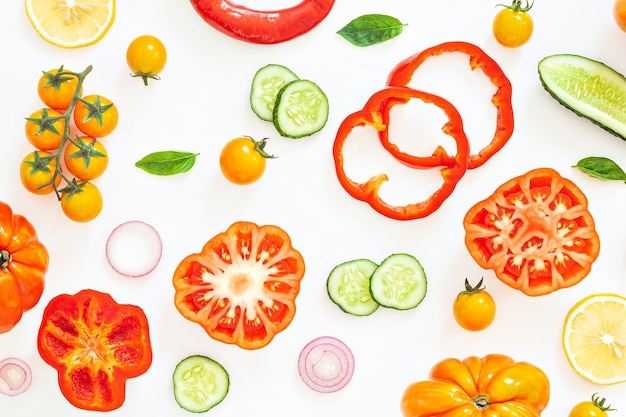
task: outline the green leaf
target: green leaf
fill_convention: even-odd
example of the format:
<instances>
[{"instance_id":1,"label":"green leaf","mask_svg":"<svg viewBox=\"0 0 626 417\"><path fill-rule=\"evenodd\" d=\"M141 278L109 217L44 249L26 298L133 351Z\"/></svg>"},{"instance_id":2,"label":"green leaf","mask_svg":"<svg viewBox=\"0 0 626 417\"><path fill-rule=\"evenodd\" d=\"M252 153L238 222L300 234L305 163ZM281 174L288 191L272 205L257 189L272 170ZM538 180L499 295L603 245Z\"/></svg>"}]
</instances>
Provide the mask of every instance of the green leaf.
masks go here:
<instances>
[{"instance_id":1,"label":"green leaf","mask_svg":"<svg viewBox=\"0 0 626 417\"><path fill-rule=\"evenodd\" d=\"M194 166L198 153L193 153L181 151L159 151L147 155L135 163L135 166L151 174L165 176L167 176L187 172Z\"/></svg>"},{"instance_id":2,"label":"green leaf","mask_svg":"<svg viewBox=\"0 0 626 417\"><path fill-rule=\"evenodd\" d=\"M397 36L402 33L403 27L407 25L402 23L396 18L391 16L379 14L367 14L356 18L341 29L337 33L353 44L359 46L363 47L386 41Z\"/></svg>"},{"instance_id":3,"label":"green leaf","mask_svg":"<svg viewBox=\"0 0 626 417\"><path fill-rule=\"evenodd\" d=\"M626 182L626 174L620 166L618 166L615 162L608 158L602 157L588 157L580 160L574 167L577 168L591 176L604 180L614 180Z\"/></svg>"}]
</instances>

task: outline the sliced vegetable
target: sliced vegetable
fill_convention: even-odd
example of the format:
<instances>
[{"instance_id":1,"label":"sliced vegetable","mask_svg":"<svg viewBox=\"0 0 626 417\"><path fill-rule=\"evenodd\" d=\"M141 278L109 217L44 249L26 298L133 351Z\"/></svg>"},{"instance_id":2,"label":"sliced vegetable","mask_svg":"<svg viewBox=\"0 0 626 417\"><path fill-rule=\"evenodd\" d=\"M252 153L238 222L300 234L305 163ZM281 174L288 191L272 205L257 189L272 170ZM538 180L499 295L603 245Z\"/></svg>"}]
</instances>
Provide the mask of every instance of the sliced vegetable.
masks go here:
<instances>
[{"instance_id":1,"label":"sliced vegetable","mask_svg":"<svg viewBox=\"0 0 626 417\"><path fill-rule=\"evenodd\" d=\"M467 169L473 169L483 165L501 149L509 140L513 133L514 127L514 116L512 104L512 87L511 83L497 62L476 45L466 42L456 41L454 42L447 42L428 48L401 61L392 71L389 76L387 82L391 86L408 86L415 72L428 58L446 53L462 53L468 55L471 70L481 69L497 89L492 97L491 104L495 106L497 110L496 120L493 138L489 144L477 152L470 155L467 162ZM380 129L380 134L383 145L395 158L410 166L423 167L426 161L424 157L416 157L400 151L395 145L389 142L387 130ZM437 166L443 163L447 166L453 166L458 163L455 157L447 155L444 149L439 149L431 158L429 166Z\"/></svg>"},{"instance_id":2,"label":"sliced vegetable","mask_svg":"<svg viewBox=\"0 0 626 417\"><path fill-rule=\"evenodd\" d=\"M242 5L236 4L228 0L191 0L191 4L203 20L217 30L231 37L242 41L260 44L274 44L288 41L305 34L314 28L328 15L334 4L335 0L303 0L297 5L283 9L275 10L252 10Z\"/></svg>"},{"instance_id":3,"label":"sliced vegetable","mask_svg":"<svg viewBox=\"0 0 626 417\"><path fill-rule=\"evenodd\" d=\"M48 270L49 256L47 249L39 239L35 229L32 225L24 216L14 213L9 205L0 200L0 334L8 332L15 327L22 317L23 313L31 309L40 301L45 285L45 276Z\"/></svg>"},{"instance_id":4,"label":"sliced vegetable","mask_svg":"<svg viewBox=\"0 0 626 417\"><path fill-rule=\"evenodd\" d=\"M379 304L384 307L393 308L399 310L407 310L417 307L425 297L427 289L427 279L423 268L419 261L411 255L402 253L389 255L376 269L372 275L371 280L371 288L372 298Z\"/></svg>"},{"instance_id":5,"label":"sliced vegetable","mask_svg":"<svg viewBox=\"0 0 626 417\"><path fill-rule=\"evenodd\" d=\"M500 280L509 286L531 296L537 296L575 285L588 275L600 249L600 242L592 215L588 210L587 198L575 184L551 168L538 168L505 182L490 196L471 207L464 217L465 243L471 256L482 268L492 269Z\"/></svg>"},{"instance_id":6,"label":"sliced vegetable","mask_svg":"<svg viewBox=\"0 0 626 417\"><path fill-rule=\"evenodd\" d=\"M147 275L153 271L159 263L162 253L162 242L159 234L153 226L141 221L133 220L118 225L110 234L107 240L105 253L108 262L113 269L122 275L129 277L141 277Z\"/></svg>"},{"instance_id":7,"label":"sliced vegetable","mask_svg":"<svg viewBox=\"0 0 626 417\"><path fill-rule=\"evenodd\" d=\"M197 157L200 153L193 153L185 151L158 151L145 156L135 163L135 166L151 174L163 176L173 175L188 172L194 165Z\"/></svg>"},{"instance_id":8,"label":"sliced vegetable","mask_svg":"<svg viewBox=\"0 0 626 417\"><path fill-rule=\"evenodd\" d=\"M333 268L328 277L327 282L327 291L331 300L341 308L344 312L358 316L366 316L371 314L378 309L379 304L372 299L370 288L370 279L373 273L378 266L376 263L368 259L357 259L342 263Z\"/></svg>"},{"instance_id":9,"label":"sliced vegetable","mask_svg":"<svg viewBox=\"0 0 626 417\"><path fill-rule=\"evenodd\" d=\"M147 317L140 307L134 305L118 304L109 294L87 289L72 295L62 294L52 298L44 310L37 338L38 351L42 359L57 371L59 387L64 397L74 406L80 409L95 411L110 411L121 407L125 400L127 379L140 376L148 370L152 362L152 351Z\"/></svg>"},{"instance_id":10,"label":"sliced vegetable","mask_svg":"<svg viewBox=\"0 0 626 417\"><path fill-rule=\"evenodd\" d=\"M187 411L195 413L202 413L209 410L224 400L229 390L229 375L222 365L214 360L202 355L194 355L186 358L179 362L176 367L173 374L173 379L174 397L179 406Z\"/></svg>"},{"instance_id":11,"label":"sliced vegetable","mask_svg":"<svg viewBox=\"0 0 626 417\"><path fill-rule=\"evenodd\" d=\"M574 166L589 175L604 180L613 180L626 182L626 174L621 167L609 158L601 157L587 157L578 161L578 163Z\"/></svg>"},{"instance_id":12,"label":"sliced vegetable","mask_svg":"<svg viewBox=\"0 0 626 417\"><path fill-rule=\"evenodd\" d=\"M407 26L398 19L392 16L380 14L365 14L354 19L341 29L337 33L354 45L362 47L384 42L401 34L404 26Z\"/></svg>"},{"instance_id":13,"label":"sliced vegetable","mask_svg":"<svg viewBox=\"0 0 626 417\"><path fill-rule=\"evenodd\" d=\"M386 217L398 220L411 220L425 217L436 211L451 194L459 181L466 171L469 152L469 145L464 131L461 117L455 107L446 100L438 96L406 87L387 87L373 94L362 109L346 117L341 124L336 135L333 147L333 154L336 174L342 187L354 198L367 203L375 210ZM408 103L413 97L427 103L431 103L442 109L448 118L448 122L442 126L442 131L454 139L457 146L457 152L454 158L455 163L451 166L447 165L447 155L442 148L438 148L431 157L420 158L423 168L441 166L440 171L443 182L440 188L424 201L403 206L393 206L384 201L379 195L379 190L384 182L388 180L387 174L382 173L372 177L364 183L358 183L350 179L344 170L344 161L343 148L351 133L356 127L365 126L370 126L380 133L387 129L384 113L393 105ZM441 164L446 161L446 165Z\"/></svg>"},{"instance_id":14,"label":"sliced vegetable","mask_svg":"<svg viewBox=\"0 0 626 417\"><path fill-rule=\"evenodd\" d=\"M11 396L15 396L23 393L29 388L32 382L32 372L30 367L24 360L13 357L9 357L0 361L0 394Z\"/></svg>"},{"instance_id":15,"label":"sliced vegetable","mask_svg":"<svg viewBox=\"0 0 626 417\"><path fill-rule=\"evenodd\" d=\"M295 80L285 85L278 93L273 111L273 122L275 127L282 136L292 138L299 138L311 135L319 131L325 126L328 119L329 108L329 104L327 96L318 85L309 80Z\"/></svg>"},{"instance_id":16,"label":"sliced vegetable","mask_svg":"<svg viewBox=\"0 0 626 417\"><path fill-rule=\"evenodd\" d=\"M626 78L614 69L603 63L583 56L571 54L555 54L543 58L538 65L540 81L548 93L561 104L621 139L626 140L626 113L624 105L626 101Z\"/></svg>"},{"instance_id":17,"label":"sliced vegetable","mask_svg":"<svg viewBox=\"0 0 626 417\"><path fill-rule=\"evenodd\" d=\"M299 356L298 363L298 370L301 377L305 384L311 389L321 393L330 393L338 391L342 389L348 384L352 377L354 372L354 358L352 352L344 342L332 336L323 336L312 340L303 348Z\"/></svg>"},{"instance_id":18,"label":"sliced vegetable","mask_svg":"<svg viewBox=\"0 0 626 417\"><path fill-rule=\"evenodd\" d=\"M503 354L489 354L482 358L471 356L461 361L455 358L444 359L433 366L430 373L430 379L412 383L404 391L401 402L401 409L403 417L429 417L434 416L449 417L458 416L539 417L547 406L550 398L550 385L547 375L539 368L527 362L517 362Z\"/></svg>"},{"instance_id":19,"label":"sliced vegetable","mask_svg":"<svg viewBox=\"0 0 626 417\"><path fill-rule=\"evenodd\" d=\"M251 108L256 115L263 120L268 121L273 121L273 113L278 93L287 83L300 79L295 73L283 65L275 64L269 64L257 70L253 78L251 87L250 100Z\"/></svg>"},{"instance_id":20,"label":"sliced vegetable","mask_svg":"<svg viewBox=\"0 0 626 417\"><path fill-rule=\"evenodd\" d=\"M202 326L209 336L224 343L235 344L244 349L258 349L268 345L275 336L287 328L296 313L296 298L300 290L300 282L305 272L305 264L302 255L292 247L289 235L278 226L268 225L259 226L250 222L241 221L233 224L225 231L211 238L203 247L200 253L191 254L182 260L174 272L173 283L175 290L174 301L177 309L185 318Z\"/></svg>"}]
</instances>

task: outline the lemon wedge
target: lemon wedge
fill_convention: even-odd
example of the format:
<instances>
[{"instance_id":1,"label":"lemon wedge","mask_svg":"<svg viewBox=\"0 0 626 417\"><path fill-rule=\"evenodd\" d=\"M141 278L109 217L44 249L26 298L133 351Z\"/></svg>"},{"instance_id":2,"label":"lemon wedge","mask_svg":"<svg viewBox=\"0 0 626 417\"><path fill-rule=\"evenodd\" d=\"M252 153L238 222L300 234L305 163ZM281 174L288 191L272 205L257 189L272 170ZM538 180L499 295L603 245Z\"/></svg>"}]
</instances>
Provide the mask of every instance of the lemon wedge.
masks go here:
<instances>
[{"instance_id":1,"label":"lemon wedge","mask_svg":"<svg viewBox=\"0 0 626 417\"><path fill-rule=\"evenodd\" d=\"M604 385L614 384L626 381L626 298L616 294L594 294L584 298L574 305L568 313L565 320L563 332L563 347L570 364L576 372L593 383Z\"/></svg>"},{"instance_id":2,"label":"lemon wedge","mask_svg":"<svg viewBox=\"0 0 626 417\"><path fill-rule=\"evenodd\" d=\"M76 48L94 44L104 37L113 23L115 16L115 0L25 0L26 13L32 25L41 37L54 45L66 48Z\"/></svg>"}]
</instances>

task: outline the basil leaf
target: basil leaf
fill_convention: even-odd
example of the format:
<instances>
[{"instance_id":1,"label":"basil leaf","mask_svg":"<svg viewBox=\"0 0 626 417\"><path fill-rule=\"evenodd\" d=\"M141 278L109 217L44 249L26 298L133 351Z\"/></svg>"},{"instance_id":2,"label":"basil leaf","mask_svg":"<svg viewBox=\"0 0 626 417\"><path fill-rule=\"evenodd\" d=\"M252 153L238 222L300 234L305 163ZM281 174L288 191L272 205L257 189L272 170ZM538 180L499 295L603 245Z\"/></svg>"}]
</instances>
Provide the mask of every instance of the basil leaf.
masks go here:
<instances>
[{"instance_id":1,"label":"basil leaf","mask_svg":"<svg viewBox=\"0 0 626 417\"><path fill-rule=\"evenodd\" d=\"M574 167L577 168L591 176L604 180L611 180L626 181L626 174L621 167L618 166L615 162L608 158L602 157L588 157L580 160Z\"/></svg>"},{"instance_id":2,"label":"basil leaf","mask_svg":"<svg viewBox=\"0 0 626 417\"><path fill-rule=\"evenodd\" d=\"M165 176L167 176L187 172L194 166L198 153L193 153L181 151L159 151L147 155L135 163L135 166L151 174Z\"/></svg>"},{"instance_id":3,"label":"basil leaf","mask_svg":"<svg viewBox=\"0 0 626 417\"><path fill-rule=\"evenodd\" d=\"M357 46L363 47L386 41L397 36L403 31L403 26L407 25L402 23L396 18L391 16L379 14L367 14L356 18L341 29L337 33L353 44Z\"/></svg>"}]
</instances>

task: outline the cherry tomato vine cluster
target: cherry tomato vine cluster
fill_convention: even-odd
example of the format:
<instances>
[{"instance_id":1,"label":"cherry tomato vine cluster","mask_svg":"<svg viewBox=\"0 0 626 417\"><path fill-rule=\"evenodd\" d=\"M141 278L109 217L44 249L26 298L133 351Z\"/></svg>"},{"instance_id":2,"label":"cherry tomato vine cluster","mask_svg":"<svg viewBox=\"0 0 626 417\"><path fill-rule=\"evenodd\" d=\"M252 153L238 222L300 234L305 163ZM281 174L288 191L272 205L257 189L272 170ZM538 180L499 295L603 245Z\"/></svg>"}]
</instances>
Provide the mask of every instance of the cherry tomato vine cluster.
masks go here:
<instances>
[{"instance_id":1,"label":"cherry tomato vine cluster","mask_svg":"<svg viewBox=\"0 0 626 417\"><path fill-rule=\"evenodd\" d=\"M26 120L25 133L28 140L35 149L24 157L20 166L20 178L25 188L32 193L42 195L54 193L59 201L63 212L70 219L79 222L88 222L97 217L101 211L103 202L100 190L92 181L104 173L108 165L108 153L100 139L111 134L118 124L118 111L114 103L106 97L97 94L83 95L83 82L92 69L91 65L80 73L61 68L43 72L39 80L37 89L39 97L45 106L31 114Z\"/></svg>"}]
</instances>

